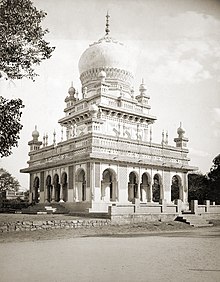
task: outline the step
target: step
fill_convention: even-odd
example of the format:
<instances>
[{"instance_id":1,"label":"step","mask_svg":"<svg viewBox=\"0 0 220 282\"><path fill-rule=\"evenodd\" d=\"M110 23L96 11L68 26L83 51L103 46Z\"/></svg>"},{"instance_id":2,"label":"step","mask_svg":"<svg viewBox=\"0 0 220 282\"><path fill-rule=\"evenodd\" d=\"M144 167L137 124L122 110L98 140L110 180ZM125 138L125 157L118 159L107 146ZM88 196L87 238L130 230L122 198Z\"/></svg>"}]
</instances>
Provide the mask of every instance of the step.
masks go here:
<instances>
[{"instance_id":1,"label":"step","mask_svg":"<svg viewBox=\"0 0 220 282\"><path fill-rule=\"evenodd\" d=\"M214 225L210 223L205 223L207 224L189 224L195 227L210 227Z\"/></svg>"},{"instance_id":2,"label":"step","mask_svg":"<svg viewBox=\"0 0 220 282\"><path fill-rule=\"evenodd\" d=\"M67 214L69 213L68 209L67 209L58 203L51 203L49 204L39 203L24 209L22 209L22 213L31 214Z\"/></svg>"},{"instance_id":3,"label":"step","mask_svg":"<svg viewBox=\"0 0 220 282\"><path fill-rule=\"evenodd\" d=\"M179 216L175 219L178 221L184 222L192 226L197 227L210 227L214 225L210 223L205 219L204 219L197 215L182 215L184 216Z\"/></svg>"},{"instance_id":4,"label":"step","mask_svg":"<svg viewBox=\"0 0 220 282\"><path fill-rule=\"evenodd\" d=\"M97 213L81 212L70 212L69 215L81 217L94 218L100 218L109 219L109 215L106 213Z\"/></svg>"}]
</instances>

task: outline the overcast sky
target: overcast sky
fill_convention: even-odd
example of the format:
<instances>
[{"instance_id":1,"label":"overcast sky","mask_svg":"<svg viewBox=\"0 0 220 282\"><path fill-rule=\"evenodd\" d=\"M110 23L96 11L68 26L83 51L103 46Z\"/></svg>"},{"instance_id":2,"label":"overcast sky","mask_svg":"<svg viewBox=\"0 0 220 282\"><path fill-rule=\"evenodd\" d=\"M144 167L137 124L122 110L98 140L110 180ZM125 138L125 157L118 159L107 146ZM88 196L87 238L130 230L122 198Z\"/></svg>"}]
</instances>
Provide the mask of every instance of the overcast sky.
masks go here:
<instances>
[{"instance_id":1,"label":"overcast sky","mask_svg":"<svg viewBox=\"0 0 220 282\"><path fill-rule=\"evenodd\" d=\"M144 78L150 96L151 114L156 116L157 120L153 126L153 142L161 142L161 134L163 129L169 131L169 145L175 145L173 140L177 135L176 131L181 121L189 139L188 147L190 151L189 155L191 165L198 166L200 171L204 173L208 172L212 164L213 158L220 153L220 22L220 1L208 0L118 0L46 0L33 0L36 7L47 12L47 16L43 23L50 31L46 38L56 49L53 54L52 58L42 63L37 69L39 76L35 82L24 79L20 81L6 82L0 81L0 95L9 98L19 97L24 100L25 107L22 118L23 128L18 148L13 149L13 156L0 159L0 167L5 168L19 180L23 188L29 188L29 175L20 174L19 170L27 166L29 148L27 144L31 139L31 134L37 124L41 140L45 132L49 134L49 143L52 143L54 128L57 132L57 141L60 141L60 127L56 121L64 116L63 110L65 106L64 100L68 93L68 89L72 80L75 88L81 91L78 69L78 62L81 55L88 45L104 36L106 11L108 10L110 15L110 35L129 46L135 51L137 64L135 76L135 94L138 94L138 88L142 78Z\"/></svg>"}]
</instances>

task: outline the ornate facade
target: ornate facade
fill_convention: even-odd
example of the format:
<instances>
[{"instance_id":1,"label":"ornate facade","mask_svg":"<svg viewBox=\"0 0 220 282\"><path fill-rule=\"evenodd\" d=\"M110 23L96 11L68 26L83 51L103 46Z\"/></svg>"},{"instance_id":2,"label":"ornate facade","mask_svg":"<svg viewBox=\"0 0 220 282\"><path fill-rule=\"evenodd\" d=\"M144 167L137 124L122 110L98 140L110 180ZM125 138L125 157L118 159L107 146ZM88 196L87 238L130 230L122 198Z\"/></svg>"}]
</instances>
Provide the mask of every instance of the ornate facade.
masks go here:
<instances>
[{"instance_id":1,"label":"ornate facade","mask_svg":"<svg viewBox=\"0 0 220 282\"><path fill-rule=\"evenodd\" d=\"M97 42L90 45L82 55L79 61L79 69L82 88L82 96L80 100L74 86L70 86L66 100L65 116L58 121L66 133L66 138L57 144L47 145L47 136L43 138L43 142L39 141L39 134L36 128L32 135L33 139L29 142L30 152L29 167L20 171L30 174L30 189L32 202L70 202L80 210L86 209L90 211L103 212L107 211L109 206L114 205L132 204L137 199L141 202L146 204L163 200L169 203L179 198L183 203L187 203L188 186L187 175L189 171L194 170L189 164L187 144L188 140L184 135L184 131L180 125L177 131L178 136L174 140L176 146L168 145L168 134L163 132L161 144L152 143L152 136L151 127L157 118L150 113L149 96L143 80L140 86L139 93L135 93L133 88L134 74L134 67L129 49L121 43L109 37L108 17L107 16L106 35Z\"/></svg>"}]
</instances>

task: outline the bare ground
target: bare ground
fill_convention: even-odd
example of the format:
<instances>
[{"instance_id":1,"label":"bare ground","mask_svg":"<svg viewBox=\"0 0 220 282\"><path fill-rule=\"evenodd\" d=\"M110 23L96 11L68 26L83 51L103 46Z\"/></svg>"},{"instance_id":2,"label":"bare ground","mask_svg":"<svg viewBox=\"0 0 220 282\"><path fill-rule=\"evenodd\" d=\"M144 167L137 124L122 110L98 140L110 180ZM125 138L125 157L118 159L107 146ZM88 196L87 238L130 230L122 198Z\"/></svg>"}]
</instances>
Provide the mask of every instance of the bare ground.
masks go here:
<instances>
[{"instance_id":1,"label":"bare ground","mask_svg":"<svg viewBox=\"0 0 220 282\"><path fill-rule=\"evenodd\" d=\"M2 259L0 261L0 282L36 282L40 281L49 282L132 282L172 282L176 281L183 282L187 281L192 282L215 282L220 281L220 256L219 252L220 244L220 221L213 221L214 226L205 228L194 228L182 222L152 222L119 226L109 226L74 229L60 229L23 232L5 232L0 234L0 251ZM6 215L0 214L0 222L8 222L34 220L76 219L68 216L48 216Z\"/></svg>"},{"instance_id":2,"label":"bare ground","mask_svg":"<svg viewBox=\"0 0 220 282\"><path fill-rule=\"evenodd\" d=\"M8 232L0 233L0 243L28 241L49 240L62 239L66 238L66 239L78 237L93 237L107 236L111 237L124 236L124 237L128 236L149 235L158 234L166 232L175 232L192 231L197 229L185 223L175 221L167 222L160 222L158 221L156 222L139 223L127 225L116 225L97 227L83 227L75 229L62 229L46 230L14 232ZM73 219L80 218L66 215L34 215L12 214L0 214L0 223L4 222L8 222L40 220L52 220ZM215 227L216 226L220 225L220 221L213 221Z\"/></svg>"}]
</instances>

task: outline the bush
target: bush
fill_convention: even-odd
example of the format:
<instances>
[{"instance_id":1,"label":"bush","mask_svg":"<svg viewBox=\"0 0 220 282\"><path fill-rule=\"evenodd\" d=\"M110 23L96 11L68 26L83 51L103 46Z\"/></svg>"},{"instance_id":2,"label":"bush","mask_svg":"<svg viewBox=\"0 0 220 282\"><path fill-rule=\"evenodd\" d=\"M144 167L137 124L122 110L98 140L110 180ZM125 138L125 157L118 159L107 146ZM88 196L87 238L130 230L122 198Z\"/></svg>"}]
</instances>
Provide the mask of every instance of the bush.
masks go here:
<instances>
[{"instance_id":1,"label":"bush","mask_svg":"<svg viewBox=\"0 0 220 282\"><path fill-rule=\"evenodd\" d=\"M27 208L29 205L28 201L23 200L19 198L11 200L7 200L7 199L2 201L1 212L10 212L23 209L23 208Z\"/></svg>"}]
</instances>

